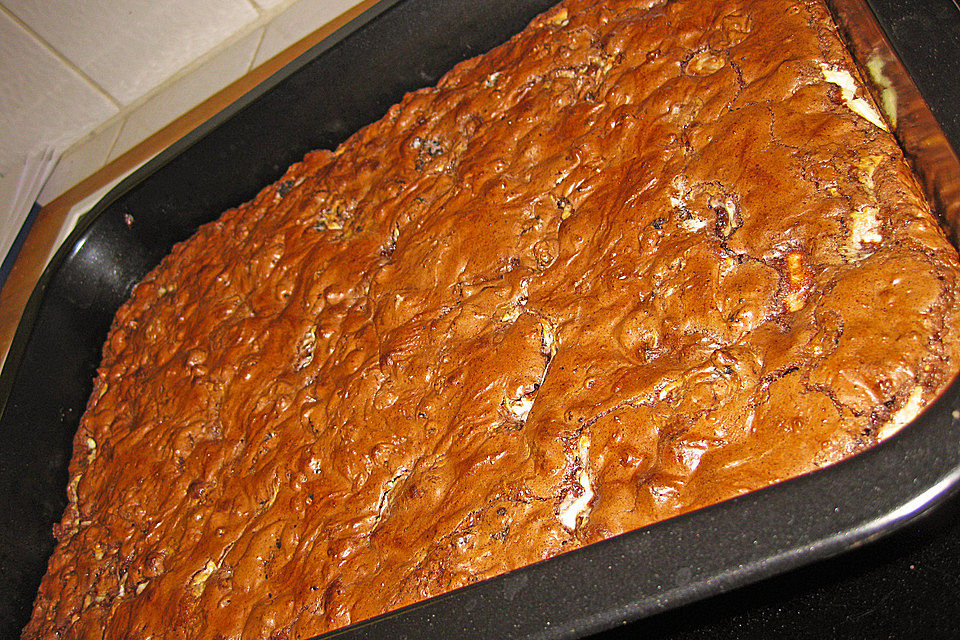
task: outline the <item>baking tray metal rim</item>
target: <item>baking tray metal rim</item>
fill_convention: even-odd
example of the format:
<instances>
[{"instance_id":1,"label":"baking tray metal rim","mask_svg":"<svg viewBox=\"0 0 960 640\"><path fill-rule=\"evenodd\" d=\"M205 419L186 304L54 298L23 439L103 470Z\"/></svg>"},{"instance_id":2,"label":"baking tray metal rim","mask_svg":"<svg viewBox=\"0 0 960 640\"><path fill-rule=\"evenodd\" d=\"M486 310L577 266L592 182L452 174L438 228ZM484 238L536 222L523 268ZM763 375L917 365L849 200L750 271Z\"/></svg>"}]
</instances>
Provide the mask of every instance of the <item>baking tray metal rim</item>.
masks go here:
<instances>
[{"instance_id":1,"label":"baking tray metal rim","mask_svg":"<svg viewBox=\"0 0 960 640\"><path fill-rule=\"evenodd\" d=\"M905 526L957 492L960 478L960 381L954 381L942 397L891 439L849 460L795 479L570 552L331 633L323 637L352 638L385 637L540 638L579 637L739 587L860 546ZM168 168L191 154L216 155L224 141L208 143L221 126L242 119L244 109L256 107L279 88L294 81L298 72L350 37L358 38L351 56L371 46L360 34L382 35L401 16L408 21L430 15L442 4L435 0L383 0L201 128L163 153L111 191L74 231L44 273L31 298L0 379L0 438L14 437L7 422L13 410L30 413L29 408L6 406L21 366L39 347L31 342L41 307L76 283L61 283L66 268L97 253L95 268L130 256L130 250L109 253L90 251L98 235L115 233L128 195L165 172L175 175L177 170ZM117 300L70 301L83 309L120 304ZM836 0L834 6L867 8L863 2ZM530 11L537 13L544 3L528 0ZM75 429L77 414L62 419ZM445 28L440 19L434 30Z\"/></svg>"}]
</instances>

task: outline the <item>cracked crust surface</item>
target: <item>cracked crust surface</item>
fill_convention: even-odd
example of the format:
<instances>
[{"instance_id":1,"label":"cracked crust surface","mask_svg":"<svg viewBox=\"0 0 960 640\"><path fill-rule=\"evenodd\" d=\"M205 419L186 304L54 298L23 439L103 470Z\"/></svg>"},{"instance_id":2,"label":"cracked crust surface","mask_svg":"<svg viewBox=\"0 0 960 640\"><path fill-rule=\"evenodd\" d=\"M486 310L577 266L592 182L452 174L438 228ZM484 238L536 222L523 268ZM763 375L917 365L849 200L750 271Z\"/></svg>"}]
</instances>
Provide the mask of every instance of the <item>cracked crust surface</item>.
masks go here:
<instances>
[{"instance_id":1,"label":"cracked crust surface","mask_svg":"<svg viewBox=\"0 0 960 640\"><path fill-rule=\"evenodd\" d=\"M67 513L25 637L303 638L838 461L899 428L946 385L957 371L957 257L940 232L891 135L848 105L870 98L828 80L852 65L819 2L569 1L535 20L526 31L490 53L459 65L434 88L415 92L333 152L313 152L275 184L174 249L118 312L75 444Z\"/></svg>"}]
</instances>

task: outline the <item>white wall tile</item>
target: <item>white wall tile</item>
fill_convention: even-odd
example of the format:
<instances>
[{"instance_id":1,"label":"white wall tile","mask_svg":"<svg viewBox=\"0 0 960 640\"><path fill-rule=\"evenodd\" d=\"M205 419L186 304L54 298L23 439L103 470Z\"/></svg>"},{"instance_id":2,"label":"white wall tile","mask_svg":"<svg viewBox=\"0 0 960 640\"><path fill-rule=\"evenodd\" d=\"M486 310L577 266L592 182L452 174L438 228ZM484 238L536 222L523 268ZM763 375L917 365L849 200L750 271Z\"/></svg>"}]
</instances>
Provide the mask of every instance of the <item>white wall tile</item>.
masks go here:
<instances>
[{"instance_id":1,"label":"white wall tile","mask_svg":"<svg viewBox=\"0 0 960 640\"><path fill-rule=\"evenodd\" d=\"M0 10L0 166L1 173L22 162L22 156L42 146L49 146L61 151L69 146L119 111L108 98L72 70L5 13Z\"/></svg>"},{"instance_id":2,"label":"white wall tile","mask_svg":"<svg viewBox=\"0 0 960 640\"><path fill-rule=\"evenodd\" d=\"M258 66L352 7L359 4L360 0L299 0L275 17L266 27L263 40L254 60L254 66Z\"/></svg>"},{"instance_id":3,"label":"white wall tile","mask_svg":"<svg viewBox=\"0 0 960 640\"><path fill-rule=\"evenodd\" d=\"M116 141L123 122L122 117L115 117L109 122L72 146L62 155L53 172L38 197L38 202L43 206L100 169L107 161L108 156Z\"/></svg>"},{"instance_id":4,"label":"white wall tile","mask_svg":"<svg viewBox=\"0 0 960 640\"><path fill-rule=\"evenodd\" d=\"M157 93L130 112L109 158L111 160L125 152L147 137L158 131L178 117L242 76L247 72L263 33L262 27L241 38L181 77L171 81Z\"/></svg>"},{"instance_id":5,"label":"white wall tile","mask_svg":"<svg viewBox=\"0 0 960 640\"><path fill-rule=\"evenodd\" d=\"M257 19L259 14L248 0L70 0L55 2L48 0L3 0L3 4L21 20L122 104L128 104L145 94L185 65L222 42L245 25Z\"/></svg>"}]
</instances>

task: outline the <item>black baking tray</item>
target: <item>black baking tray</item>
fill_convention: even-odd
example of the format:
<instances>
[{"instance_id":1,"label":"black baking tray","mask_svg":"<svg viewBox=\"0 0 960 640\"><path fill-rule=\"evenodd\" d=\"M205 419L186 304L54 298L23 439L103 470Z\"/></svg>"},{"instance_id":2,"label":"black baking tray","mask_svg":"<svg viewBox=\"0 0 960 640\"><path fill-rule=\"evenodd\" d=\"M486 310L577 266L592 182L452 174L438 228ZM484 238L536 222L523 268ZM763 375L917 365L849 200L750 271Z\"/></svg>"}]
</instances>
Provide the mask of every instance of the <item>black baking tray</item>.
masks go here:
<instances>
[{"instance_id":1,"label":"black baking tray","mask_svg":"<svg viewBox=\"0 0 960 640\"><path fill-rule=\"evenodd\" d=\"M330 634L338 638L574 638L599 634L596 638L889 637L953 637L960 606L960 500L960 383L955 382L940 399L903 431L876 448L828 469L596 544ZM29 302L0 379L0 636L16 636L29 617L32 601L54 543L51 530L62 514L72 438L87 398L112 316L134 286L173 246L227 208L249 199L312 148L333 148L360 127L381 117L406 91L433 84L458 61L486 51L518 31L554 0L383 0L125 180L84 217L44 273ZM838 0L834 10L856 40L863 20L884 29L889 68L905 69L924 100L905 98L915 109L900 112L905 147L917 156L924 179L944 217L955 222L956 148L960 148L960 13L952 1L870 0L868 5ZM938 154L943 163L923 161Z\"/></svg>"}]
</instances>

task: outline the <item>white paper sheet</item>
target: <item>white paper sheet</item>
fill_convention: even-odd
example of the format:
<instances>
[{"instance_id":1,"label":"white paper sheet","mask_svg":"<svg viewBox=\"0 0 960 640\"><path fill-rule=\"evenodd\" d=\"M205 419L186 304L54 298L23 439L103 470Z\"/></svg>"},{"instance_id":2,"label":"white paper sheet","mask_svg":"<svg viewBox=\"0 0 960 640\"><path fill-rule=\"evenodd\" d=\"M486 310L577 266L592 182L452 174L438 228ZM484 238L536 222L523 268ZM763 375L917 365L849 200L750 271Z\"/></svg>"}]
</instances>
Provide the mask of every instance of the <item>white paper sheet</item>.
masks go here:
<instances>
[{"instance_id":1,"label":"white paper sheet","mask_svg":"<svg viewBox=\"0 0 960 640\"><path fill-rule=\"evenodd\" d=\"M39 193L55 166L58 158L53 148L48 147L28 156L19 171L15 168L0 178L0 264L5 259L33 205Z\"/></svg>"}]
</instances>

